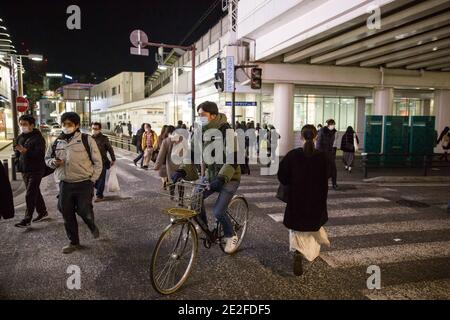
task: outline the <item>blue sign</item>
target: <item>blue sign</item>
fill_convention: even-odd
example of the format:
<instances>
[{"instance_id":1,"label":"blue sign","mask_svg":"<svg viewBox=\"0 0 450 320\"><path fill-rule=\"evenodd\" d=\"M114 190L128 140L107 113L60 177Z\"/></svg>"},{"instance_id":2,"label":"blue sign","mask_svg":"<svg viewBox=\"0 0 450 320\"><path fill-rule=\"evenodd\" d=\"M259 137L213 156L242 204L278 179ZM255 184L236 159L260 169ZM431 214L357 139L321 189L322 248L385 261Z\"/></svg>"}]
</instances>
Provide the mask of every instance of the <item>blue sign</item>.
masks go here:
<instances>
[{"instance_id":1,"label":"blue sign","mask_svg":"<svg viewBox=\"0 0 450 320\"><path fill-rule=\"evenodd\" d=\"M226 65L225 82L225 86L224 91L230 93L234 91L235 85L235 70L234 57L232 56L227 56L226 59Z\"/></svg>"},{"instance_id":2,"label":"blue sign","mask_svg":"<svg viewBox=\"0 0 450 320\"><path fill-rule=\"evenodd\" d=\"M257 106L257 102L252 102L240 101L236 101L235 104L235 106L240 107L246 107ZM232 106L232 102L231 101L227 101L226 104L226 106Z\"/></svg>"}]
</instances>

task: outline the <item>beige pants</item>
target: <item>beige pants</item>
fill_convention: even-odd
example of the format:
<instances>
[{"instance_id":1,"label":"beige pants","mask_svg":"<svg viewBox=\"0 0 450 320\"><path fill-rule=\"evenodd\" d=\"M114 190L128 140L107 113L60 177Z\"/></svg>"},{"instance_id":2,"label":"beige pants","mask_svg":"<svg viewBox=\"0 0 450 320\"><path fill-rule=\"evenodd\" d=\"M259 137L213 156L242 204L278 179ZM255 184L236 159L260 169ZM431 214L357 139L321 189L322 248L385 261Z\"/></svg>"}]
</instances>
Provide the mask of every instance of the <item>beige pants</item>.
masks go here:
<instances>
[{"instance_id":1,"label":"beige pants","mask_svg":"<svg viewBox=\"0 0 450 320\"><path fill-rule=\"evenodd\" d=\"M149 163L150 163L152 154L153 152L153 148L149 148L147 147L144 152L144 161L143 165L147 167L148 167Z\"/></svg>"}]
</instances>

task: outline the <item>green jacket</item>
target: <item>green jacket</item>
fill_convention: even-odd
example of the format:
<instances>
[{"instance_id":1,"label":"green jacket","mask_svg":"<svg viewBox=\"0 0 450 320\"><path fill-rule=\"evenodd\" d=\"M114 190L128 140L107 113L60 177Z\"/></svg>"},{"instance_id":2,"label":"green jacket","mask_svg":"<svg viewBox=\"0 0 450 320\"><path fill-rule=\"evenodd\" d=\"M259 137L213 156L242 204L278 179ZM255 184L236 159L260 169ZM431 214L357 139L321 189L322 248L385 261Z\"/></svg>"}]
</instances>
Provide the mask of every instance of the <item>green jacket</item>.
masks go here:
<instances>
[{"instance_id":1,"label":"green jacket","mask_svg":"<svg viewBox=\"0 0 450 320\"><path fill-rule=\"evenodd\" d=\"M206 170L205 175L210 183L216 176L221 176L225 179L225 183L232 181L240 181L241 177L241 172L240 165L226 164L214 164L206 165ZM210 129L217 129L223 132L225 138L226 129L230 127L227 121L226 115L220 113L215 119L210 122L207 126L203 127L203 133ZM181 165L180 169L186 171L186 179L190 181L198 180L199 176L196 167L192 164ZM212 141L203 142L203 149L205 149ZM226 161L225 151L223 157L225 163Z\"/></svg>"}]
</instances>

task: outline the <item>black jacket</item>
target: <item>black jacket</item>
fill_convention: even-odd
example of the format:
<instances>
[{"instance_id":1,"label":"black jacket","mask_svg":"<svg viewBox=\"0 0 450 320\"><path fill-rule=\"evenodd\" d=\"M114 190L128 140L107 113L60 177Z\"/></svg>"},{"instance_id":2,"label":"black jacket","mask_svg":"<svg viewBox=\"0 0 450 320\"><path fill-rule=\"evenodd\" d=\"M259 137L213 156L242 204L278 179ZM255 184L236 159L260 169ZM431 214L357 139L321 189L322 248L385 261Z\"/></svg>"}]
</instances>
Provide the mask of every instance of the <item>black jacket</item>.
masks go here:
<instances>
[{"instance_id":1,"label":"black jacket","mask_svg":"<svg viewBox=\"0 0 450 320\"><path fill-rule=\"evenodd\" d=\"M287 194L288 199L284 219L284 225L291 230L306 232L311 232L318 231L328 220L327 206L328 184L328 180L331 170L330 162L325 153L317 150L310 156L306 155L301 148L290 151L281 161L278 173L278 178L281 184L285 185L288 189Z\"/></svg>"},{"instance_id":2,"label":"black jacket","mask_svg":"<svg viewBox=\"0 0 450 320\"><path fill-rule=\"evenodd\" d=\"M20 134L17 139L17 144L21 145L27 149L27 151L24 155L17 151L15 152L16 158L16 164L18 172L27 173L37 173L45 171L45 160L46 144L44 139L41 133L38 129L34 129L32 132L25 134Z\"/></svg>"},{"instance_id":3,"label":"black jacket","mask_svg":"<svg viewBox=\"0 0 450 320\"><path fill-rule=\"evenodd\" d=\"M328 153L330 153L333 151L333 147L335 139L335 136L337 131L335 129L331 130L327 127L323 127L323 128L319 130L316 144L316 148L321 151Z\"/></svg>"},{"instance_id":4,"label":"black jacket","mask_svg":"<svg viewBox=\"0 0 450 320\"><path fill-rule=\"evenodd\" d=\"M93 138L96 142L101 155L103 164L106 168L107 169L109 169L109 166L110 162L108 158L107 153L109 153L112 161L116 161L116 159L114 151L107 136L106 136L101 133L100 134L96 136L92 136Z\"/></svg>"},{"instance_id":5,"label":"black jacket","mask_svg":"<svg viewBox=\"0 0 450 320\"><path fill-rule=\"evenodd\" d=\"M358 136L354 133L346 132L343 136L341 142L341 147L340 145L341 150L345 152L349 152L354 153L355 151L354 139L356 138L356 141L359 145L359 141Z\"/></svg>"},{"instance_id":6,"label":"black jacket","mask_svg":"<svg viewBox=\"0 0 450 320\"><path fill-rule=\"evenodd\" d=\"M142 151L142 137L145 131L144 129L139 129L136 134L136 146L138 151Z\"/></svg>"},{"instance_id":7,"label":"black jacket","mask_svg":"<svg viewBox=\"0 0 450 320\"><path fill-rule=\"evenodd\" d=\"M0 219L9 219L14 217L14 212L13 195L10 183L7 176L3 165L0 160Z\"/></svg>"}]
</instances>

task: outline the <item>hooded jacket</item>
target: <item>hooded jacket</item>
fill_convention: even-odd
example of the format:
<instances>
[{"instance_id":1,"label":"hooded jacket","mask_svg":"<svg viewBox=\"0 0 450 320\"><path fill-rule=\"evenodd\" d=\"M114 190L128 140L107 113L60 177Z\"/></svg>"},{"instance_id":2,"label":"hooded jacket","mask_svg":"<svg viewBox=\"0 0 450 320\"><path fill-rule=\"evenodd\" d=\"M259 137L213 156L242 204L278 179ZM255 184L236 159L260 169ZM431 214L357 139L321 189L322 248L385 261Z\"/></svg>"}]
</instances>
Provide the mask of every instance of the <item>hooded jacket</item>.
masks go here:
<instances>
[{"instance_id":1,"label":"hooded jacket","mask_svg":"<svg viewBox=\"0 0 450 320\"><path fill-rule=\"evenodd\" d=\"M52 156L53 151L51 145L48 149L45 158L46 165L51 168L55 169L55 175L58 180L70 183L74 183L88 181L96 182L100 176L103 168L102 161L102 157L95 141L91 136L88 136L88 142L91 152L92 162L83 144L81 136L81 132L76 132L72 138L67 141L63 139L58 139L56 147L55 156L64 161L63 165L57 168L54 164L55 160Z\"/></svg>"},{"instance_id":2,"label":"hooded jacket","mask_svg":"<svg viewBox=\"0 0 450 320\"><path fill-rule=\"evenodd\" d=\"M215 163L211 164L205 164L206 172L205 172L207 180L210 182L219 175L225 179L225 183L232 181L240 181L241 177L241 170L239 165L235 164L227 164L226 161L225 148L224 146L223 164L219 164ZM217 129L222 132L223 139L225 139L226 130L231 128L227 121L226 114L218 114L216 118L214 119L207 125L202 128L203 134L208 130L213 129ZM194 164L189 164L187 165L183 165L179 168L187 173L186 180L194 180L198 179L198 173ZM203 141L203 150L209 146L214 141Z\"/></svg>"}]
</instances>

